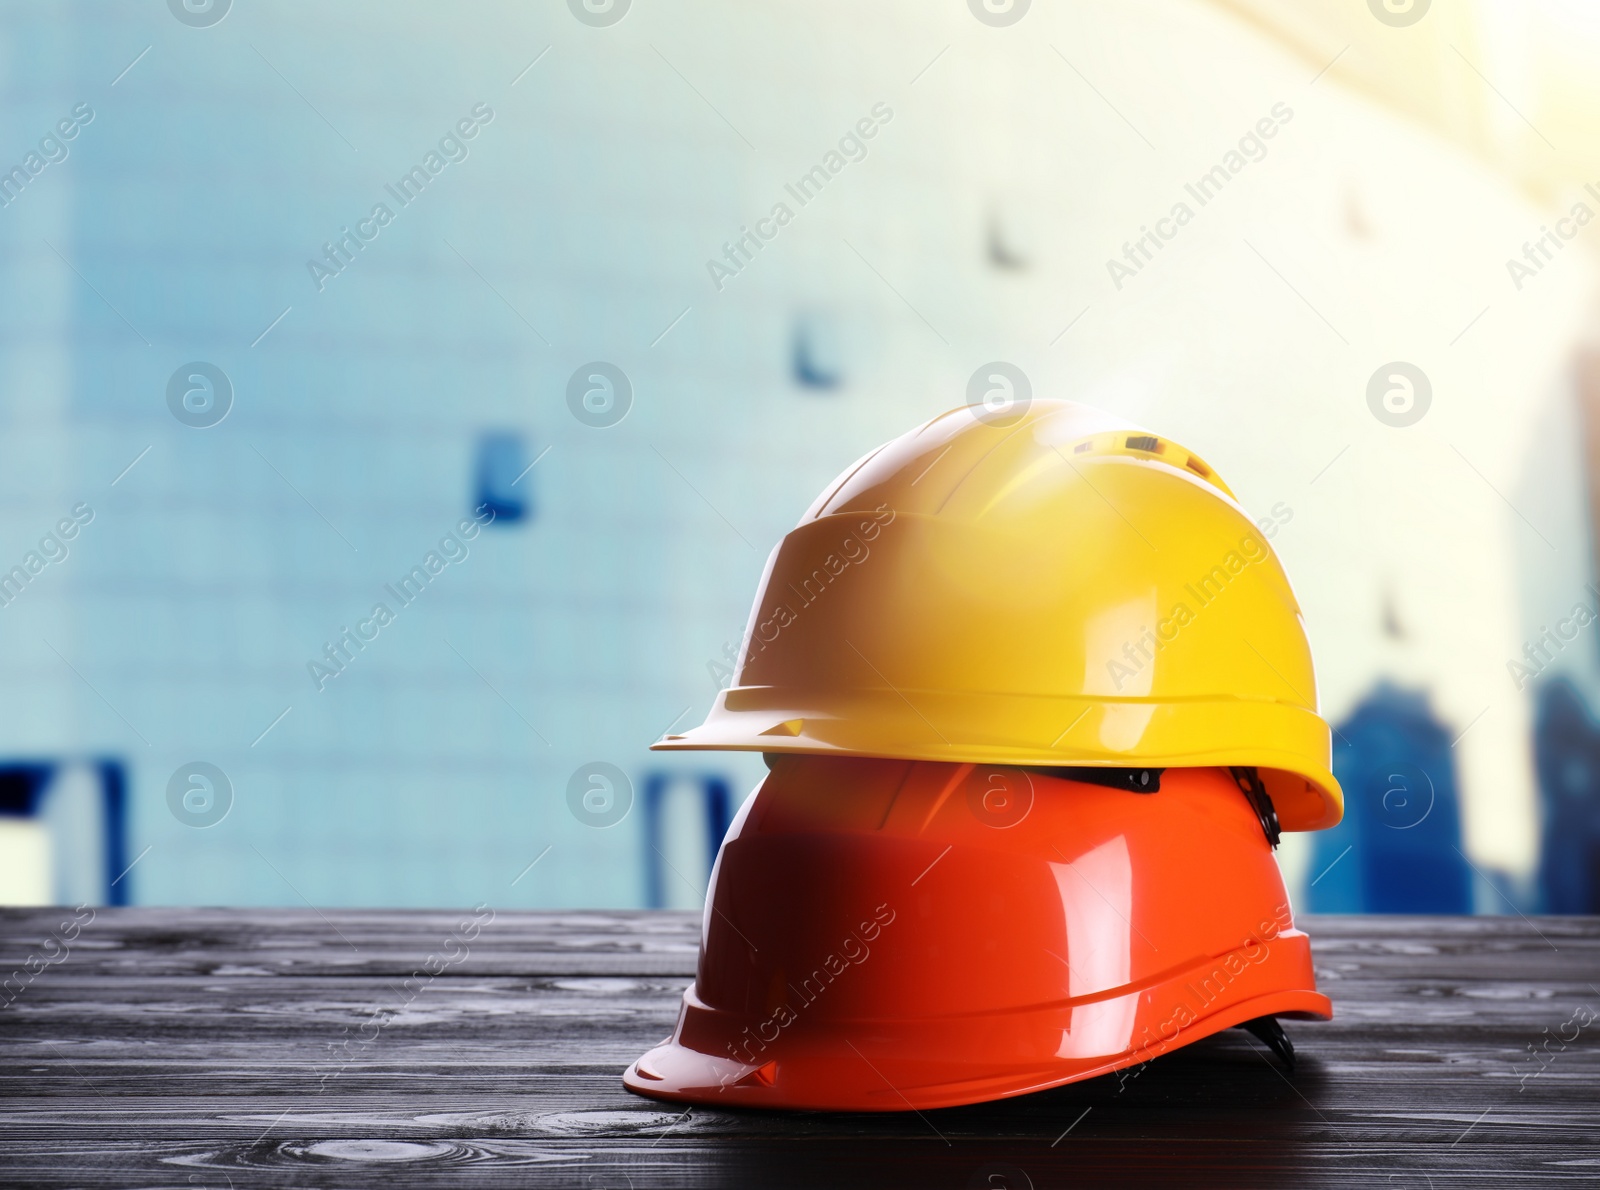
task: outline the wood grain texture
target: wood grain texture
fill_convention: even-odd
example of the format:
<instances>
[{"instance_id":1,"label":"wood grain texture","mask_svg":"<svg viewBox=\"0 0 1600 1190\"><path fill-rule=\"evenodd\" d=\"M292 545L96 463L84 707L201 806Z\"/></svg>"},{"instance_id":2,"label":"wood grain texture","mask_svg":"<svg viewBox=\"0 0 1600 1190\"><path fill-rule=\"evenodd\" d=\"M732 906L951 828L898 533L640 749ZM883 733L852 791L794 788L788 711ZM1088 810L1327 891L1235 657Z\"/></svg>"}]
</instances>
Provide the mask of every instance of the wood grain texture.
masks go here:
<instances>
[{"instance_id":1,"label":"wood grain texture","mask_svg":"<svg viewBox=\"0 0 1600 1190\"><path fill-rule=\"evenodd\" d=\"M501 913L462 943L463 912L102 910L62 949L63 910L0 910L0 975L42 966L0 1010L0 1184L49 1186L446 1185L601 1187L815 1186L1024 1187L1117 1185L1438 1187L1600 1183L1600 918L1320 918L1302 922L1313 937L1320 985L1337 1005L1333 1023L1290 1023L1302 1063L1289 1077L1238 1030L1177 1050L1124 1081L1101 1079L997 1104L908 1115L767 1114L696 1109L686 1114L626 1093L620 1069L669 1032L695 963L698 916L680 913ZM451 956L439 975L426 975L428 955Z\"/></svg>"}]
</instances>

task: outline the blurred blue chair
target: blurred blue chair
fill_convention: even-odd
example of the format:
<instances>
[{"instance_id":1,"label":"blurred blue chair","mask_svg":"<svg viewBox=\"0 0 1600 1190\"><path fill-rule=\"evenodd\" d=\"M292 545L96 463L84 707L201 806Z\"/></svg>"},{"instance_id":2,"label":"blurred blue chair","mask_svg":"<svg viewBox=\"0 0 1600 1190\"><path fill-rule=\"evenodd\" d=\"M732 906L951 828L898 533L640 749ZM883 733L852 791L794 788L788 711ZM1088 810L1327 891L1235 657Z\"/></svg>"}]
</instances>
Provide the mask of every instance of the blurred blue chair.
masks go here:
<instances>
[{"instance_id":1,"label":"blurred blue chair","mask_svg":"<svg viewBox=\"0 0 1600 1190\"><path fill-rule=\"evenodd\" d=\"M1534 741L1542 824L1539 882L1543 910L1550 913L1600 914L1600 749L1600 731L1581 693L1563 676L1542 684L1537 695Z\"/></svg>"},{"instance_id":2,"label":"blurred blue chair","mask_svg":"<svg viewBox=\"0 0 1600 1190\"><path fill-rule=\"evenodd\" d=\"M1424 693L1406 691L1382 681L1335 731L1334 772L1344 789L1347 813L1338 827L1315 835L1307 907L1317 912L1420 913L1453 914L1473 912L1473 875L1460 848L1462 839L1455 766L1450 734L1435 716Z\"/></svg>"},{"instance_id":3,"label":"blurred blue chair","mask_svg":"<svg viewBox=\"0 0 1600 1190\"><path fill-rule=\"evenodd\" d=\"M0 762L0 904L129 904L127 841L127 777L122 762L99 758L88 762L23 760Z\"/></svg>"},{"instance_id":4,"label":"blurred blue chair","mask_svg":"<svg viewBox=\"0 0 1600 1190\"><path fill-rule=\"evenodd\" d=\"M664 869L671 865L665 854L667 844L664 827L664 811L667 795L677 780L695 781L703 802L706 854L705 870L694 874L707 880L724 836L731 822L734 804L729 781L720 775L708 774L693 778L657 771L649 774L643 784L644 864L646 905L651 908L664 908L668 902ZM690 877L680 872L676 874L686 880Z\"/></svg>"}]
</instances>

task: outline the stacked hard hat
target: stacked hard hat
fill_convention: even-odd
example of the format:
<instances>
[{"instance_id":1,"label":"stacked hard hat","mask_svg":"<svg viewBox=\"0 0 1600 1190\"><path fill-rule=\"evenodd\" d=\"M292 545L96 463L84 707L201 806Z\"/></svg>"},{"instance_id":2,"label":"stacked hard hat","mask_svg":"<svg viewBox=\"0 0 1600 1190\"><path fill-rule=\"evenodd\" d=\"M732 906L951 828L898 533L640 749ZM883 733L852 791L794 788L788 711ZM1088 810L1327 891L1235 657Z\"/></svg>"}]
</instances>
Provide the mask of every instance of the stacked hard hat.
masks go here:
<instances>
[{"instance_id":1,"label":"stacked hard hat","mask_svg":"<svg viewBox=\"0 0 1600 1190\"><path fill-rule=\"evenodd\" d=\"M996 418L973 406L941 415L864 457L830 486L771 555L750 619L736 676L702 725L656 748L761 750L771 771L731 824L712 875L697 972L672 1037L629 1067L624 1083L641 1094L693 1103L837 1110L916 1110L1005 1097L1111 1072L1236 1025L1249 1028L1288 1061L1294 1053L1276 1018L1329 1018L1272 852L1280 831L1332 827L1343 814L1299 607L1267 536L1205 462L1178 444L1081 405L1038 400Z\"/></svg>"}]
</instances>

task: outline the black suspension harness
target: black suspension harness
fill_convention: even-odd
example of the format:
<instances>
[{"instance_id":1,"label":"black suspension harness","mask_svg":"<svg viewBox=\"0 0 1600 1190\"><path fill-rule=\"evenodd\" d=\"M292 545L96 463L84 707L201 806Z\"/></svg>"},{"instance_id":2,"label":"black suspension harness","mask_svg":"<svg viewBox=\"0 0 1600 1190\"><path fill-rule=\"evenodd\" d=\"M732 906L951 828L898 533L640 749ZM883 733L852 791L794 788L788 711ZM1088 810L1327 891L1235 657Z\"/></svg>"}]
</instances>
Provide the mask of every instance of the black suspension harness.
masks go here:
<instances>
[{"instance_id":1,"label":"black suspension harness","mask_svg":"<svg viewBox=\"0 0 1600 1190\"><path fill-rule=\"evenodd\" d=\"M1148 794L1159 791L1164 770L1156 768L1058 767L1048 767L1036 771L1084 783ZM1271 847L1277 849L1281 837L1281 827L1274 805L1255 767L1235 766L1228 769L1254 811Z\"/></svg>"},{"instance_id":2,"label":"black suspension harness","mask_svg":"<svg viewBox=\"0 0 1600 1190\"><path fill-rule=\"evenodd\" d=\"M1271 847L1276 849L1280 842L1281 828L1274 806L1259 776L1257 769L1253 767L1231 767L1229 771L1239 785L1255 812Z\"/></svg>"}]
</instances>

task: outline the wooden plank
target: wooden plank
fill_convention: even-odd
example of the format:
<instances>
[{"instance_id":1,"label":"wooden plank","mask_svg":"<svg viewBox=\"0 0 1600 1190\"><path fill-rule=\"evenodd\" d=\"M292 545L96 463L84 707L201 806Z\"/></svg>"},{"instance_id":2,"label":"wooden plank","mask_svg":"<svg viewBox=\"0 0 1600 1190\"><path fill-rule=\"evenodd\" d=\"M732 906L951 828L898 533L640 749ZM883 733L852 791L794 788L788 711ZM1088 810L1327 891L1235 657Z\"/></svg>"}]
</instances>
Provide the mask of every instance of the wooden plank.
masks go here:
<instances>
[{"instance_id":1,"label":"wooden plank","mask_svg":"<svg viewBox=\"0 0 1600 1190\"><path fill-rule=\"evenodd\" d=\"M1600 1183L1600 1020L1538 1065L1527 1053L1586 1005L1600 1012L1600 919L1311 919L1321 983L1337 1004L1334 1022L1292 1025L1303 1062L1286 1077L1239 1031L1179 1049L1127 1079L1105 1078L1007 1102L914 1115L775 1114L697 1109L687 1114L624 1092L620 1068L668 1032L693 967L698 917L686 914L497 914L435 977L416 979L420 964L457 930L462 914L249 911L100 910L70 949L0 1009L0 1184L191 1186L479 1182L519 1186L1120 1185L1158 1180L1188 1185L1499 1186ZM61 910L0 913L0 956L15 963L58 929Z\"/></svg>"},{"instance_id":2,"label":"wooden plank","mask_svg":"<svg viewBox=\"0 0 1600 1190\"><path fill-rule=\"evenodd\" d=\"M482 911L214 910L97 909L69 944L72 967L104 974L163 973L205 975L240 967L279 972L393 975L413 970L432 953L447 957L459 973L640 974L693 974L701 915L687 912L623 913L541 913ZM75 917L71 909L0 909L0 977L62 936ZM476 922L479 928L471 938L462 926ZM464 963L455 960L463 949L470 955Z\"/></svg>"}]
</instances>

